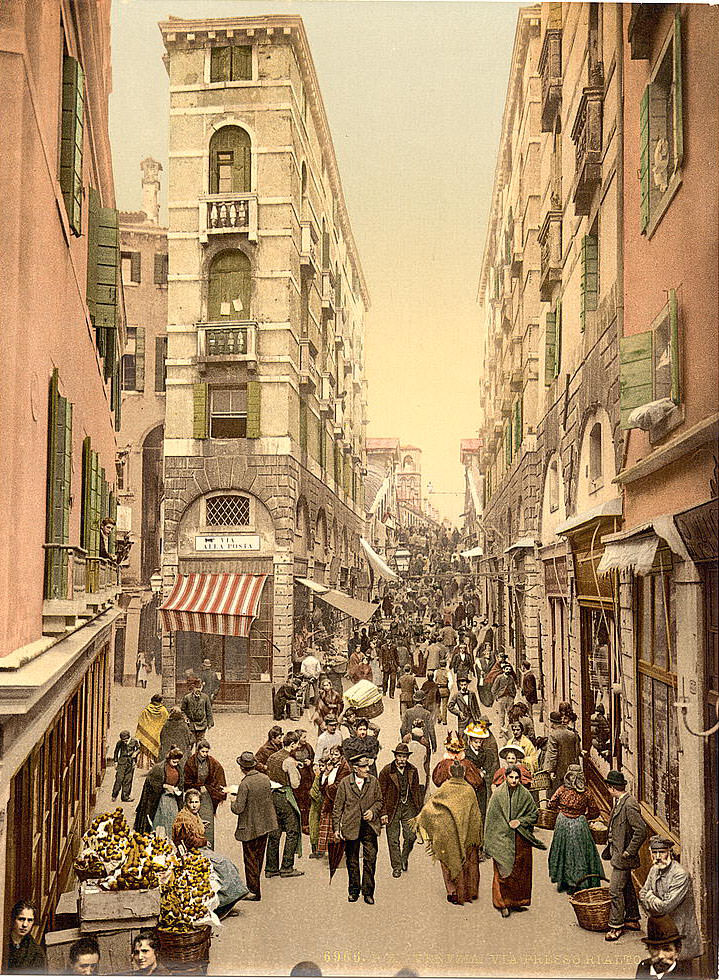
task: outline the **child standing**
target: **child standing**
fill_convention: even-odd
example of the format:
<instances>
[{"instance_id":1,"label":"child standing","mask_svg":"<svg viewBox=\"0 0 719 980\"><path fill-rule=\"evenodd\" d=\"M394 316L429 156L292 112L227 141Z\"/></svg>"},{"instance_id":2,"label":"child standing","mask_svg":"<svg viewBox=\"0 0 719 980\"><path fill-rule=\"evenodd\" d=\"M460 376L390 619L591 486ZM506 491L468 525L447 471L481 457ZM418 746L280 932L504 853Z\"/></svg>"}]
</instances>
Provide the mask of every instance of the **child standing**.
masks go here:
<instances>
[{"instance_id":1,"label":"child standing","mask_svg":"<svg viewBox=\"0 0 719 980\"><path fill-rule=\"evenodd\" d=\"M123 802L132 802L131 793L135 767L140 750L140 745L137 739L131 738L129 730L120 731L119 739L115 747L113 758L116 765L116 774L112 792L112 801L116 802L119 792Z\"/></svg>"}]
</instances>

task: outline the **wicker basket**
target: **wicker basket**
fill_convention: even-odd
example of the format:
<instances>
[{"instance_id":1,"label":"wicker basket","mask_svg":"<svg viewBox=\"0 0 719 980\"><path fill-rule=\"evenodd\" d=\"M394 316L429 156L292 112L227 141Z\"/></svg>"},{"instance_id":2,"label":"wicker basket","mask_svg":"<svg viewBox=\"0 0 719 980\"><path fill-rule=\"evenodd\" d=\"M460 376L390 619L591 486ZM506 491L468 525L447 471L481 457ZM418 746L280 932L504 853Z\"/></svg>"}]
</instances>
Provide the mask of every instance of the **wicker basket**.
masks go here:
<instances>
[{"instance_id":1,"label":"wicker basket","mask_svg":"<svg viewBox=\"0 0 719 980\"><path fill-rule=\"evenodd\" d=\"M590 827L591 834L596 844L602 845L607 843L608 837L608 828L602 829L595 829Z\"/></svg>"},{"instance_id":2,"label":"wicker basket","mask_svg":"<svg viewBox=\"0 0 719 980\"><path fill-rule=\"evenodd\" d=\"M383 699L381 699L373 704L355 709L356 716L359 718L371 719L377 717L383 713L384 709Z\"/></svg>"},{"instance_id":3,"label":"wicker basket","mask_svg":"<svg viewBox=\"0 0 719 980\"><path fill-rule=\"evenodd\" d=\"M574 910L579 926L587 931L604 932L608 929L611 901L608 887L596 887L587 889L578 890L569 900ZM582 883L588 877L595 876L585 876L578 884Z\"/></svg>"},{"instance_id":4,"label":"wicker basket","mask_svg":"<svg viewBox=\"0 0 719 980\"><path fill-rule=\"evenodd\" d=\"M557 817L557 811L540 807L536 827L542 829L554 830Z\"/></svg>"},{"instance_id":5,"label":"wicker basket","mask_svg":"<svg viewBox=\"0 0 719 980\"><path fill-rule=\"evenodd\" d=\"M551 786L551 777L549 772L541 770L534 773L532 777L531 789L539 791L542 790L549 790Z\"/></svg>"},{"instance_id":6,"label":"wicker basket","mask_svg":"<svg viewBox=\"0 0 719 980\"><path fill-rule=\"evenodd\" d=\"M207 925L188 932L171 932L158 927L157 932L161 958L168 968L176 964L205 963L209 960L209 954L212 930L211 926Z\"/></svg>"}]
</instances>

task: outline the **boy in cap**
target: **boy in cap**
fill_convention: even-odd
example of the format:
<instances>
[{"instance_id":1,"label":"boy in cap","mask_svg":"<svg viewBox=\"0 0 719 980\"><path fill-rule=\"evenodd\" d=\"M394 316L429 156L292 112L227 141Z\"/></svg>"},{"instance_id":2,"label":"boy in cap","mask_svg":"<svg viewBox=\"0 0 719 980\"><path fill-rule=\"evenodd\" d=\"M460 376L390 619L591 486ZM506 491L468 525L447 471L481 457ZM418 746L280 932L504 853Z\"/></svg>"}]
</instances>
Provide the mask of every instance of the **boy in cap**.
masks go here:
<instances>
[{"instance_id":1,"label":"boy in cap","mask_svg":"<svg viewBox=\"0 0 719 980\"><path fill-rule=\"evenodd\" d=\"M684 937L680 932L671 916L663 915L655 917L650 916L647 923L647 935L642 939L650 955L638 964L635 977L653 977L662 980L665 976L670 978L689 977L693 976L689 960L679 960Z\"/></svg>"},{"instance_id":2,"label":"boy in cap","mask_svg":"<svg viewBox=\"0 0 719 980\"><path fill-rule=\"evenodd\" d=\"M337 715L332 714L325 715L325 729L319 735L317 739L315 751L315 770L319 771L320 764L329 756L330 749L334 746L341 746L343 740L339 728Z\"/></svg>"},{"instance_id":3,"label":"boy in cap","mask_svg":"<svg viewBox=\"0 0 719 980\"><path fill-rule=\"evenodd\" d=\"M691 960L702 955L702 942L696 915L691 877L673 856L673 840L660 834L650 837L649 846L652 863L643 886L639 893L639 902L649 916L671 916L682 938L682 945L680 965L686 965L689 975Z\"/></svg>"},{"instance_id":4,"label":"boy in cap","mask_svg":"<svg viewBox=\"0 0 719 980\"><path fill-rule=\"evenodd\" d=\"M408 859L417 837L411 823L422 807L424 796L420 784L419 774L416 767L409 762L410 748L403 742L399 742L394 751L394 760L382 769L379 776L379 783L382 794L383 802L381 821L386 828L387 838L393 877L399 878L402 872L408 870ZM400 832L403 836L403 843L400 849Z\"/></svg>"},{"instance_id":5,"label":"boy in cap","mask_svg":"<svg viewBox=\"0 0 719 980\"><path fill-rule=\"evenodd\" d=\"M113 760L116 766L116 773L112 791L112 801L116 802L119 793L123 802L132 802L131 792L135 768L140 749L139 741L131 736L129 730L122 730L119 735L113 755Z\"/></svg>"},{"instance_id":6,"label":"boy in cap","mask_svg":"<svg viewBox=\"0 0 719 980\"><path fill-rule=\"evenodd\" d=\"M609 860L612 868L609 886L611 901L608 929L604 939L609 942L617 941L625 930L636 931L640 930L640 914L631 872L640 865L639 850L647 834L647 830L637 800L626 791L626 779L622 773L616 770L610 770L605 779L613 802L608 825L608 842L602 854L603 860Z\"/></svg>"}]
</instances>

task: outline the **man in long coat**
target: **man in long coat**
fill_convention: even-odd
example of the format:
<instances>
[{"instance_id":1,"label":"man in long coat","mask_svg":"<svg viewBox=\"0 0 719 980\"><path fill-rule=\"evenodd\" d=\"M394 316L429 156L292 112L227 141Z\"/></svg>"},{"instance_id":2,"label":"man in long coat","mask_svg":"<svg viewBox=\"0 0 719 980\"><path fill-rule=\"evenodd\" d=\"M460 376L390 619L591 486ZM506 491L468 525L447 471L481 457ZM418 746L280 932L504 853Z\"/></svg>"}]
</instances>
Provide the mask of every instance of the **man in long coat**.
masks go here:
<instances>
[{"instance_id":1,"label":"man in long coat","mask_svg":"<svg viewBox=\"0 0 719 980\"><path fill-rule=\"evenodd\" d=\"M648 916L671 916L679 933L683 936L680 964L686 961L687 968L691 965L690 961L702 955L702 941L696 915L691 876L673 856L673 840L657 834L650 839L649 846L653 864L639 893L639 901ZM691 974L691 969L687 969L687 975Z\"/></svg>"},{"instance_id":2,"label":"man in long coat","mask_svg":"<svg viewBox=\"0 0 719 980\"><path fill-rule=\"evenodd\" d=\"M393 877L399 878L402 872L408 870L408 859L417 837L411 823L422 807L423 797L418 770L409 761L410 750L406 743L400 742L394 750L395 759L380 771L379 782L383 800L382 823L386 828L387 838ZM400 832L404 839L400 849Z\"/></svg>"},{"instance_id":3,"label":"man in long coat","mask_svg":"<svg viewBox=\"0 0 719 980\"><path fill-rule=\"evenodd\" d=\"M611 901L608 929L605 938L609 942L618 940L626 929L640 931L640 917L637 898L632 879L632 870L640 866L639 850L647 834L647 829L637 800L626 791L626 779L622 773L616 770L610 770L605 779L613 801L609 819L607 844L602 854L603 860L609 860L612 868L609 886Z\"/></svg>"},{"instance_id":4,"label":"man in long coat","mask_svg":"<svg viewBox=\"0 0 719 980\"><path fill-rule=\"evenodd\" d=\"M549 717L551 728L548 739L543 768L552 775L552 795L562 785L568 768L578 763L580 747L579 736L575 731L571 730L564 724L558 712L552 711Z\"/></svg>"},{"instance_id":5,"label":"man in long coat","mask_svg":"<svg viewBox=\"0 0 719 980\"><path fill-rule=\"evenodd\" d=\"M180 707L187 720L191 732L196 742L205 737L206 731L214 726L214 720L211 702L207 694L203 693L200 688L200 679L195 679L192 683L192 690L183 697Z\"/></svg>"},{"instance_id":6,"label":"man in long coat","mask_svg":"<svg viewBox=\"0 0 719 980\"><path fill-rule=\"evenodd\" d=\"M366 904L374 905L375 873L383 803L382 793L378 779L369 773L370 760L364 755L353 755L350 761L354 772L342 779L338 788L333 809L333 826L336 839L345 841L345 853L348 876L348 900L355 903L361 893ZM363 868L360 876L360 847L363 853Z\"/></svg>"},{"instance_id":7,"label":"man in long coat","mask_svg":"<svg viewBox=\"0 0 719 980\"><path fill-rule=\"evenodd\" d=\"M414 694L414 705L405 711L401 719L400 735L403 737L410 733L415 725L421 724L424 730L424 733L431 747L432 751L436 751L436 736L434 722L430 713L424 706L425 694L421 691L417 690Z\"/></svg>"},{"instance_id":8,"label":"man in long coat","mask_svg":"<svg viewBox=\"0 0 719 980\"><path fill-rule=\"evenodd\" d=\"M237 760L243 775L236 795L231 804L231 809L238 817L234 838L242 842L246 882L250 892L245 900L256 901L261 900L261 875L269 833L277 830L278 825L276 813L272 798L271 782L267 774L259 772L254 755L250 752L243 752Z\"/></svg>"}]
</instances>

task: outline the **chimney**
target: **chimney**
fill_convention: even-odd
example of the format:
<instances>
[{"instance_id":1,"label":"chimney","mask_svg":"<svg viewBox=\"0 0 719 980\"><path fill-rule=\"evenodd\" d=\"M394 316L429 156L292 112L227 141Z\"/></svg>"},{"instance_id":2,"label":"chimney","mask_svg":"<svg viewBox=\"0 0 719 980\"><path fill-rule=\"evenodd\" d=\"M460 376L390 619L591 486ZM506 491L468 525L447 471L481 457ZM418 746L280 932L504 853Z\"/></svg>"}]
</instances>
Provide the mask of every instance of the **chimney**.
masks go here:
<instances>
[{"instance_id":1,"label":"chimney","mask_svg":"<svg viewBox=\"0 0 719 980\"><path fill-rule=\"evenodd\" d=\"M140 165L142 173L142 208L148 221L156 225L159 223L159 194L160 186L159 173L163 169L161 163L149 157L142 161Z\"/></svg>"}]
</instances>

